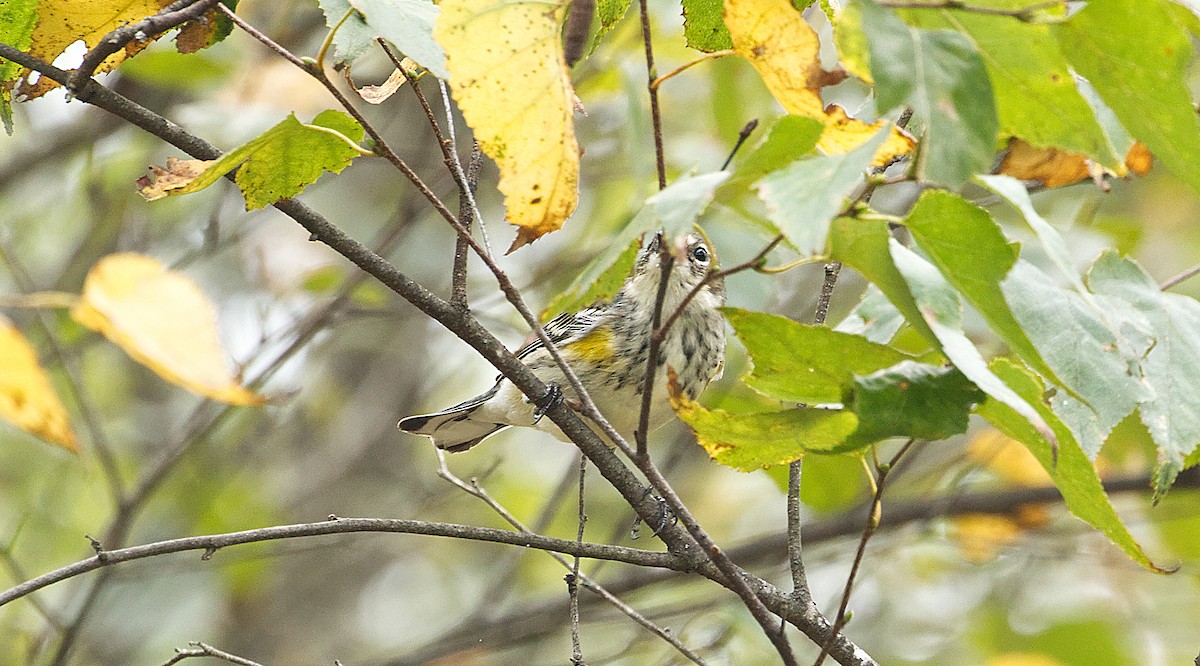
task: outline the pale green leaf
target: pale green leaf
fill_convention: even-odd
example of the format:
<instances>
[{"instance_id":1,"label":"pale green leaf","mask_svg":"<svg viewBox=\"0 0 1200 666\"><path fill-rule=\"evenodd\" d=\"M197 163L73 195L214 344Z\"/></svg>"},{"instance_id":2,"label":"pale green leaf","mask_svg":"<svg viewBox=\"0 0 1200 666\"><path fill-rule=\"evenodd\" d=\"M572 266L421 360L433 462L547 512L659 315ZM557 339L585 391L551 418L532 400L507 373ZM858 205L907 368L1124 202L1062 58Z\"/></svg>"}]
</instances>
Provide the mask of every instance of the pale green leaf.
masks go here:
<instances>
[{"instance_id":1,"label":"pale green leaf","mask_svg":"<svg viewBox=\"0 0 1200 666\"><path fill-rule=\"evenodd\" d=\"M846 198L860 186L877 150L889 136L888 129L876 133L869 141L847 153L799 160L762 178L756 185L759 197L766 205L769 219L776 223L787 238L802 255L819 255L825 252L830 223L846 205Z\"/></svg>"},{"instance_id":2,"label":"pale green leaf","mask_svg":"<svg viewBox=\"0 0 1200 666\"><path fill-rule=\"evenodd\" d=\"M419 64L435 76L444 80L450 78L444 50L432 36L439 12L439 7L429 0L350 0L350 4L362 13L367 23L382 37L393 44L406 56Z\"/></svg>"},{"instance_id":3,"label":"pale green leaf","mask_svg":"<svg viewBox=\"0 0 1200 666\"><path fill-rule=\"evenodd\" d=\"M542 313L543 321L559 313L573 312L588 306L599 300L609 300L618 292L632 271L641 244L635 239L629 243L624 252L620 254L612 264L604 266L592 261L575 279L567 289L553 298Z\"/></svg>"},{"instance_id":4,"label":"pale green leaf","mask_svg":"<svg viewBox=\"0 0 1200 666\"><path fill-rule=\"evenodd\" d=\"M904 23L891 10L881 7L872 0L860 0L862 7L862 26L870 51L870 69L876 85L876 103L881 113L901 105L912 107L916 118L926 125L915 174L922 181L957 187L975 174L990 171L999 127L991 84L981 57L969 40L957 32L920 30Z\"/></svg>"},{"instance_id":5,"label":"pale green leaf","mask_svg":"<svg viewBox=\"0 0 1200 666\"><path fill-rule=\"evenodd\" d=\"M875 284L870 284L859 303L833 330L856 335L878 344L886 344L893 338L904 322L904 317L881 290Z\"/></svg>"},{"instance_id":6,"label":"pale green leaf","mask_svg":"<svg viewBox=\"0 0 1200 666\"><path fill-rule=\"evenodd\" d=\"M346 14L352 9L349 0L319 0L319 4L324 14L327 27L332 30L341 22L334 36L334 63L352 63L366 53L368 49L374 45L377 34L376 30L369 26L360 12L353 10L347 18Z\"/></svg>"},{"instance_id":7,"label":"pale green leaf","mask_svg":"<svg viewBox=\"0 0 1200 666\"><path fill-rule=\"evenodd\" d=\"M1185 467L1187 458L1196 452L1200 443L1200 303L1189 297L1161 292L1151 277L1137 263L1106 251L1088 271L1088 284L1098 293L1120 301L1144 315L1152 329L1153 343L1141 364L1147 383L1154 389L1154 399L1144 401L1140 406L1140 415L1159 451L1155 488L1156 500L1165 493L1177 473Z\"/></svg>"},{"instance_id":8,"label":"pale green leaf","mask_svg":"<svg viewBox=\"0 0 1200 666\"><path fill-rule=\"evenodd\" d=\"M786 115L779 118L771 127L766 138L748 155L737 164L731 183L757 179L773 171L780 169L813 152L825 126L818 120L804 116Z\"/></svg>"}]
</instances>

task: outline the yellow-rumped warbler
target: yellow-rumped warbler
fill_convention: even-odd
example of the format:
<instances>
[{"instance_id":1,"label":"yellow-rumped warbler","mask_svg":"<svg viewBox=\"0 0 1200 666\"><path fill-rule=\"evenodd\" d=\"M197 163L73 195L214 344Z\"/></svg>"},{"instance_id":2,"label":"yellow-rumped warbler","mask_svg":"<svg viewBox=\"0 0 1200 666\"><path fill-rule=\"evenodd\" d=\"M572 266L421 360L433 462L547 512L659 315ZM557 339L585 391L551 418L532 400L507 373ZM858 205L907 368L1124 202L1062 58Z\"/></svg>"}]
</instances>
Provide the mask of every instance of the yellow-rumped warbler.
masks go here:
<instances>
[{"instance_id":1,"label":"yellow-rumped warbler","mask_svg":"<svg viewBox=\"0 0 1200 666\"><path fill-rule=\"evenodd\" d=\"M653 312L663 272L658 257L664 238L659 232L640 251L632 274L612 301L561 315L546 324L544 328L601 412L620 434L630 439L639 422ZM668 401L665 365L673 368L682 392L692 399L722 373L725 344L724 324L718 309L726 299L723 279L712 279L689 302L660 344L649 428L658 428L673 416ZM540 419L540 411L509 381L501 376L488 392L437 413L407 417L398 423L400 430L430 437L438 448L453 452L465 451L507 426L536 427L566 441L565 435L551 421ZM662 311L664 321L677 309L689 292L715 267L715 257L702 234L690 233L681 242L669 243L672 260ZM564 375L540 340L533 340L516 353L551 390L564 390L570 403L579 404Z\"/></svg>"}]
</instances>

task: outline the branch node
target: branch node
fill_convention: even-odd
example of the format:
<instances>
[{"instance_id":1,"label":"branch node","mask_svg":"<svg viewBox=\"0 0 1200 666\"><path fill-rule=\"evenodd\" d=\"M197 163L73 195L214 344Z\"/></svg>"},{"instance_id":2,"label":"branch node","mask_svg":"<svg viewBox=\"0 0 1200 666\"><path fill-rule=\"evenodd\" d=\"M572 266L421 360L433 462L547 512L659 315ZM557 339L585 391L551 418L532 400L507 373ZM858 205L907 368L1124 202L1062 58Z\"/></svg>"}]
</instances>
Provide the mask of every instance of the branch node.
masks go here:
<instances>
[{"instance_id":1,"label":"branch node","mask_svg":"<svg viewBox=\"0 0 1200 666\"><path fill-rule=\"evenodd\" d=\"M207 561L211 560L213 555L218 551L218 547L214 546L208 546L205 550L201 557L201 561Z\"/></svg>"},{"instance_id":2,"label":"branch node","mask_svg":"<svg viewBox=\"0 0 1200 666\"><path fill-rule=\"evenodd\" d=\"M89 540L91 548L93 549L98 559L102 562L107 561L108 555L100 541L90 535L86 534L84 536Z\"/></svg>"}]
</instances>

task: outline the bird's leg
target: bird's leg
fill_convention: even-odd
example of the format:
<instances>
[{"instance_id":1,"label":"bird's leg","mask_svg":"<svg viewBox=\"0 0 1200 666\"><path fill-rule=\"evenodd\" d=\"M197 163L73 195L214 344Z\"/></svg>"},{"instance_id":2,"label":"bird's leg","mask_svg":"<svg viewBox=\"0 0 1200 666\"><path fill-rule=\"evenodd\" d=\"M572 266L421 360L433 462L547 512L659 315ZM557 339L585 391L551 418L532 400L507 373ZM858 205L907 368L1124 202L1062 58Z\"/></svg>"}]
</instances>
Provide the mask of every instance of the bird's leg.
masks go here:
<instances>
[{"instance_id":1,"label":"bird's leg","mask_svg":"<svg viewBox=\"0 0 1200 666\"><path fill-rule=\"evenodd\" d=\"M659 504L659 516L654 526L647 522L648 526L653 527L653 531L652 535L656 536L669 525L673 525L678 523L678 518L667 506L665 499L654 494L651 487L646 487L644 493L643 497L650 496ZM635 540L639 538L638 527L641 521L637 520L634 524L631 534L631 538Z\"/></svg>"},{"instance_id":2,"label":"bird's leg","mask_svg":"<svg viewBox=\"0 0 1200 666\"><path fill-rule=\"evenodd\" d=\"M535 407L533 414L533 424L537 424L546 412L560 404L565 400L560 386L556 383L551 382L547 386L547 392L542 397L532 401Z\"/></svg>"}]
</instances>

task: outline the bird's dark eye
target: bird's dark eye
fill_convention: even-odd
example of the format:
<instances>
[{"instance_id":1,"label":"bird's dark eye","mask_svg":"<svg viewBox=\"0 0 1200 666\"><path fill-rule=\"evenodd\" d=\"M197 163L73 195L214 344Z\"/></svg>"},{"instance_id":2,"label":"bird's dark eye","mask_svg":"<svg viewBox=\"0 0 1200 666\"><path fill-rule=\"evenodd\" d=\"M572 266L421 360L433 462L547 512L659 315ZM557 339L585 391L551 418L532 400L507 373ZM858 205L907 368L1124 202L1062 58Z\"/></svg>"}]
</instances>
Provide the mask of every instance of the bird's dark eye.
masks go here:
<instances>
[{"instance_id":1,"label":"bird's dark eye","mask_svg":"<svg viewBox=\"0 0 1200 666\"><path fill-rule=\"evenodd\" d=\"M695 248L692 252L692 256L696 261L701 262L707 262L710 258L708 250L704 246L700 246Z\"/></svg>"}]
</instances>

